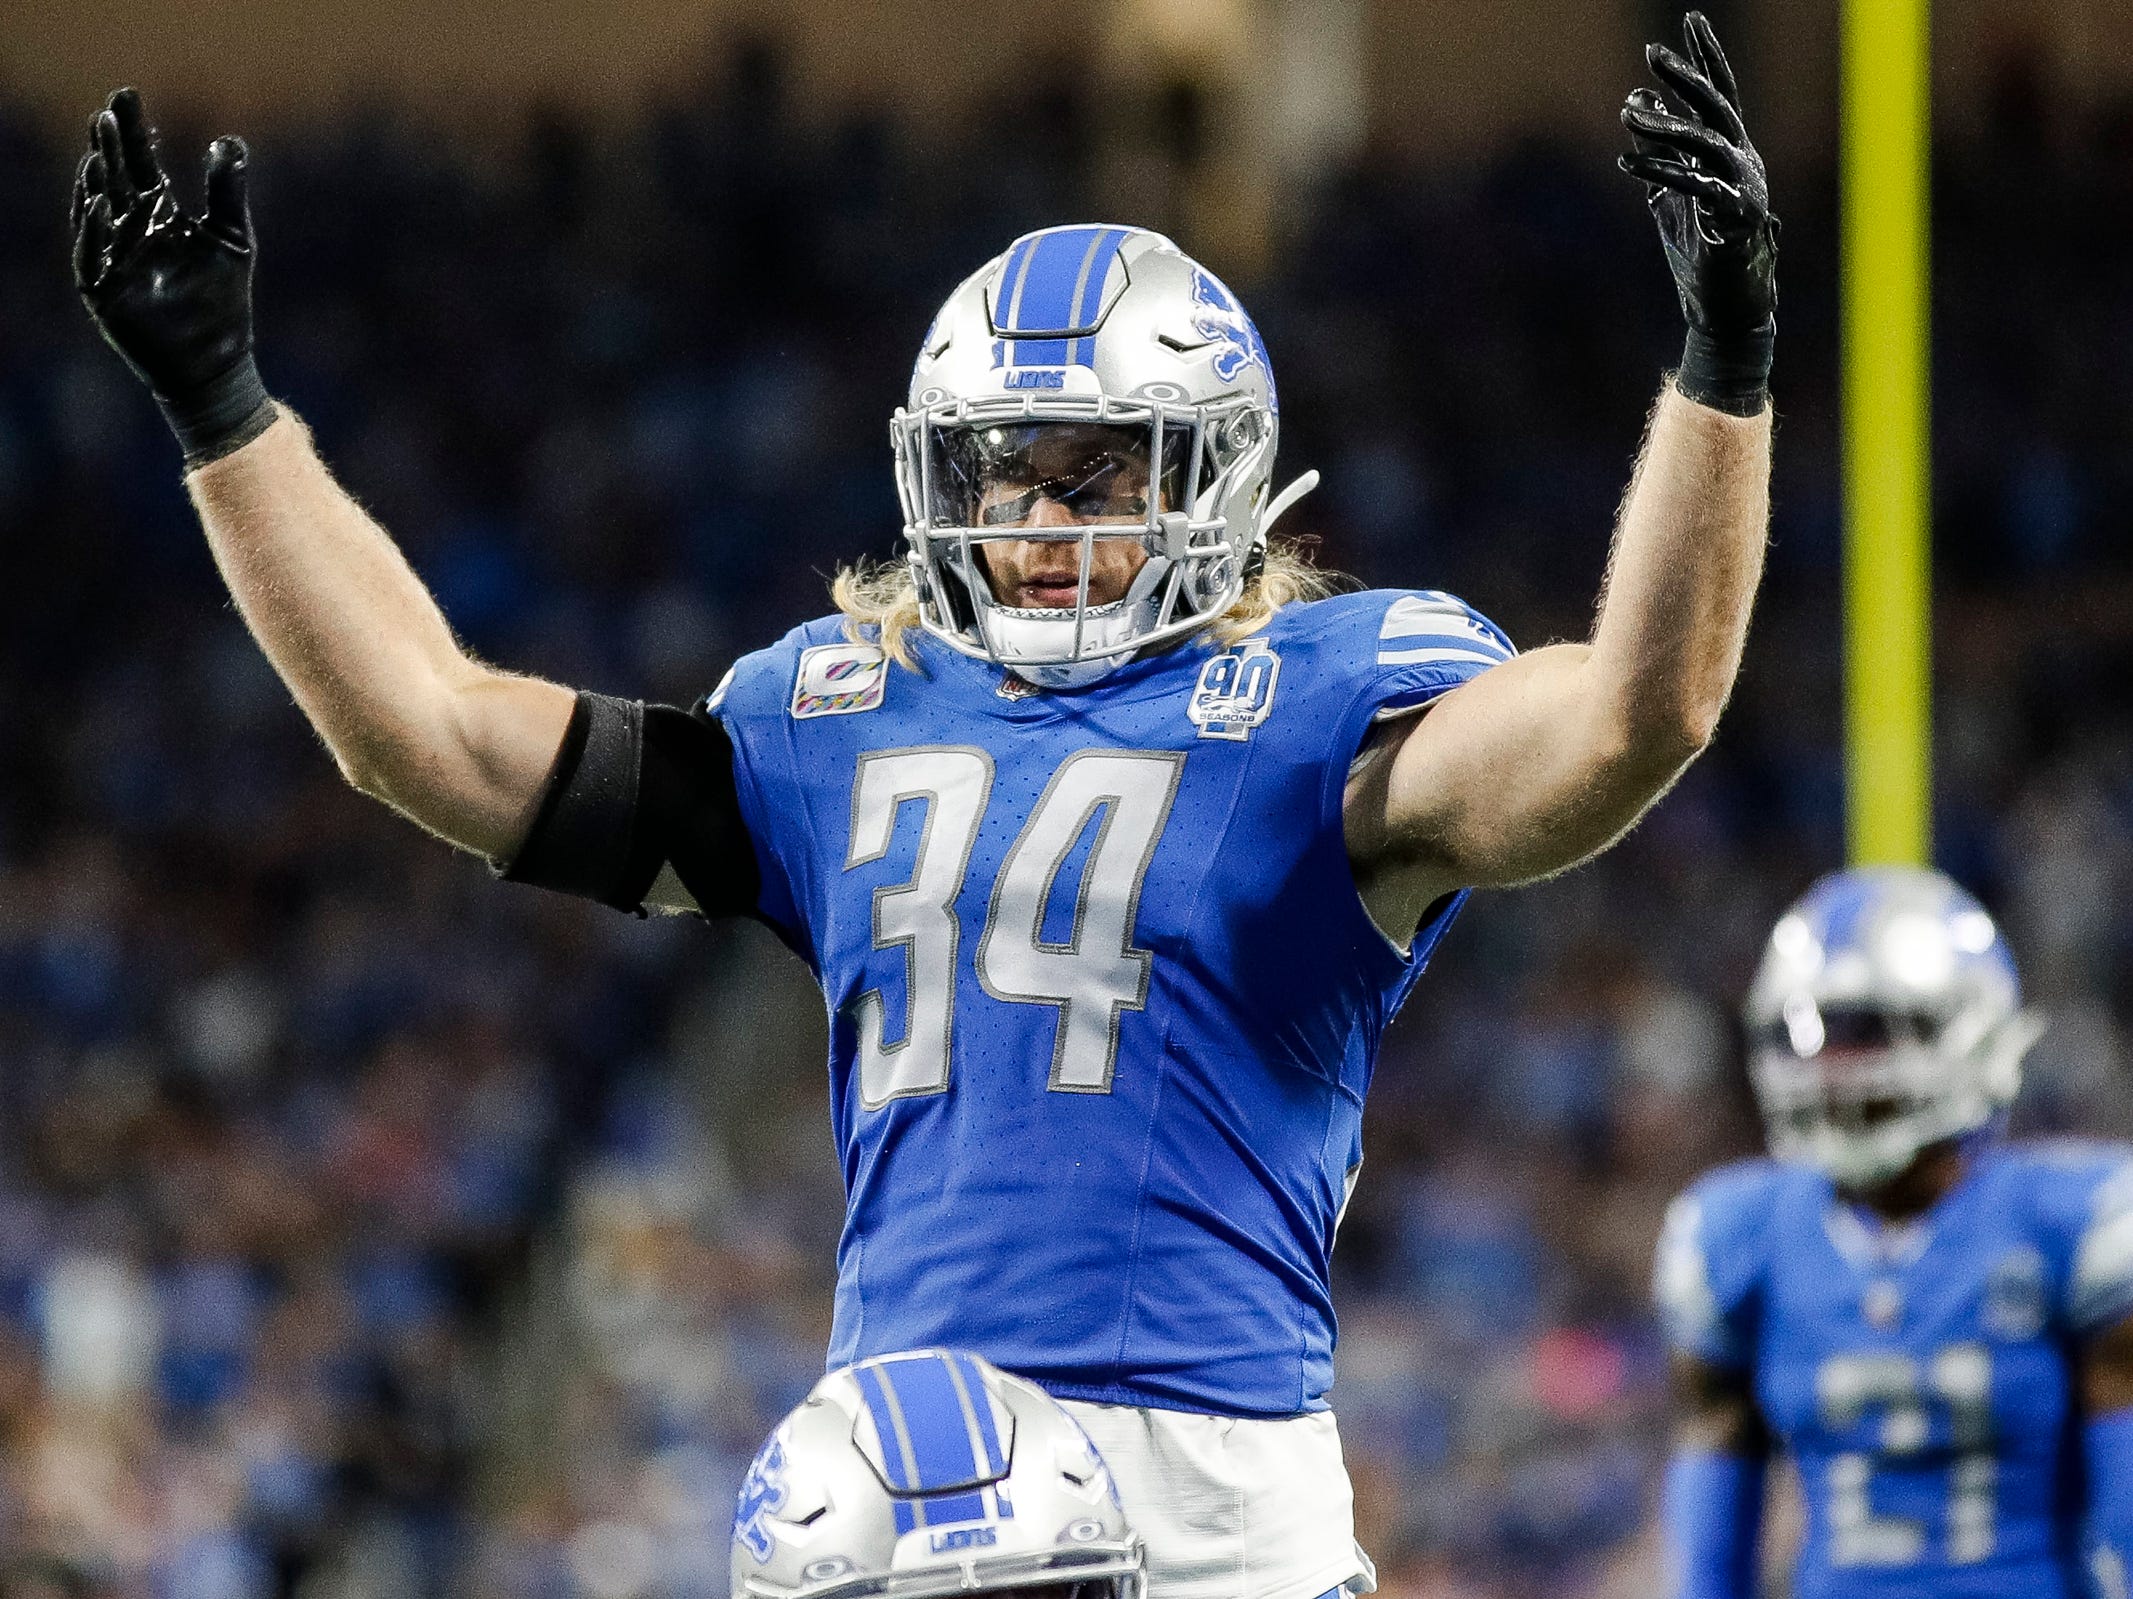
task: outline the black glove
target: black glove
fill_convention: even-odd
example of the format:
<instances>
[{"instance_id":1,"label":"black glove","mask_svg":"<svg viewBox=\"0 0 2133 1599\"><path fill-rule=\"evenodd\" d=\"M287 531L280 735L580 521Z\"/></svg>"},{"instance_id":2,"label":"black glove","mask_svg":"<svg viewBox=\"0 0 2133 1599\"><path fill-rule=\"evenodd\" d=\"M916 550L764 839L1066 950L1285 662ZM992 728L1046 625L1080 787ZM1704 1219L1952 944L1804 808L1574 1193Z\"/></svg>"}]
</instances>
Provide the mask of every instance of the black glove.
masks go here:
<instances>
[{"instance_id":1,"label":"black glove","mask_svg":"<svg viewBox=\"0 0 2133 1599\"><path fill-rule=\"evenodd\" d=\"M91 122L90 148L78 171L73 194L74 268L77 288L104 337L151 389L183 448L188 468L207 463L256 438L278 415L254 366L251 293L253 235L245 191L246 146L236 138L216 139L206 157L206 213L196 217L180 202L163 170L137 92L121 89Z\"/></svg>"},{"instance_id":2,"label":"black glove","mask_svg":"<svg viewBox=\"0 0 2133 1599\"><path fill-rule=\"evenodd\" d=\"M1643 87L1630 93L1621 116L1634 148L1619 159L1623 170L1642 180L1690 330L1676 386L1691 399L1737 415L1757 415L1764 406L1773 356L1778 222L1770 210L1766 171L1740 120L1738 84L1710 25L1700 12L1689 12L1684 22L1687 58L1661 44L1647 47L1647 61L1672 98Z\"/></svg>"}]
</instances>

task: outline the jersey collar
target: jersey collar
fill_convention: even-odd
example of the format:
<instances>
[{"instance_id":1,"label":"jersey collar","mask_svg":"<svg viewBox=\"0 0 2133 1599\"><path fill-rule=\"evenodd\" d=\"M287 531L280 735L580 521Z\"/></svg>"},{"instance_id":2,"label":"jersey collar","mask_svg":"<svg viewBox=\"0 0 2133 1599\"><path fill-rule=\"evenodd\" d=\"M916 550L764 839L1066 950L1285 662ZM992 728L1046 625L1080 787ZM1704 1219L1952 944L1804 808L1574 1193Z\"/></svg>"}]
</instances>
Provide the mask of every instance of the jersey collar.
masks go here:
<instances>
[{"instance_id":1,"label":"jersey collar","mask_svg":"<svg viewBox=\"0 0 2133 1599\"><path fill-rule=\"evenodd\" d=\"M1176 691L1181 683L1190 685L1214 647L1208 630L1202 630L1168 649L1129 660L1091 686L1073 689L1001 689L1012 674L996 664L963 654L919 629L906 636L924 672L982 690L983 701L1004 718L1024 720L1054 715L1073 715L1097 703L1144 699Z\"/></svg>"}]
</instances>

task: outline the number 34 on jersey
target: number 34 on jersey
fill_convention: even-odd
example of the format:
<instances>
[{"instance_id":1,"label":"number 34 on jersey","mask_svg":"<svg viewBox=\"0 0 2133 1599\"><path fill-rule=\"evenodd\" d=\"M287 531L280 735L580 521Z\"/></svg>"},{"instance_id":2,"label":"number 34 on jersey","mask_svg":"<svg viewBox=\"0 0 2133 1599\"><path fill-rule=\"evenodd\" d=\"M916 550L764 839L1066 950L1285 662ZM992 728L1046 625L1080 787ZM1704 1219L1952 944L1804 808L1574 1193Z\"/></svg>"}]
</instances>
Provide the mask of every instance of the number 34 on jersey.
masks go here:
<instances>
[{"instance_id":1,"label":"number 34 on jersey","mask_svg":"<svg viewBox=\"0 0 2133 1599\"><path fill-rule=\"evenodd\" d=\"M1057 1034L1047 1083L1055 1091L1107 1093L1115 1070L1120 1014L1145 1005L1151 956L1133 942L1141 889L1177 792L1183 753L1084 751L1069 756L1055 771L999 870L974 959L982 991L996 1001L1057 1007ZM870 1109L899 1097L943 1092L948 1087L961 932L956 909L996 775L991 755L975 747L933 747L861 755L854 787L847 870L879 860L887 853L900 806L911 801L926 807L915 867L908 882L873 894L874 947L901 947L904 958L902 1037L888 1043L883 990L868 988L855 1003L862 1101ZM1065 937L1047 938L1046 921L1063 869L1076 854L1083 856Z\"/></svg>"},{"instance_id":2,"label":"number 34 on jersey","mask_svg":"<svg viewBox=\"0 0 2133 1599\"><path fill-rule=\"evenodd\" d=\"M1126 662L1086 690L1015 694L999 668L913 635L904 667L824 618L742 663L711 705L735 742L737 783L763 875L760 915L815 967L832 1014L831 1071L842 1114L904 1104L893 1124L931 1115L926 1099L976 1090L994 1116L1047 1113L1060 1125L1093 1126L1102 1106L1072 1112L1046 1093L1117 1097L1133 1082L1155 1093L1168 1066L1234 1056L1275 1074L1290 1067L1359 1095L1376 1040L1451 917L1449 908L1402 951L1368 923L1347 862L1339 804L1346 767L1376 718L1420 707L1512 653L1500 634L1449 595L1377 591L1285 608L1259 633L1220 647L1213 640Z\"/></svg>"}]
</instances>

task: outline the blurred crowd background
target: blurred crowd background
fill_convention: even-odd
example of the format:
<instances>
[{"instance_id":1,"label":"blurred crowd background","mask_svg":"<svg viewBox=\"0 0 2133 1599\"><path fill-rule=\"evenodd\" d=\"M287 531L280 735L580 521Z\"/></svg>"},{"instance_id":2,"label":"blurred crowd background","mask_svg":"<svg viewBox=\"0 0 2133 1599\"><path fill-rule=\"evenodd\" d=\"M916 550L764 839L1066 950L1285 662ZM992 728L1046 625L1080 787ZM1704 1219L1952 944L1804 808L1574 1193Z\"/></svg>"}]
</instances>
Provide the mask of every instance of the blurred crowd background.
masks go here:
<instances>
[{"instance_id":1,"label":"blurred crowd background","mask_svg":"<svg viewBox=\"0 0 2133 1599\"><path fill-rule=\"evenodd\" d=\"M0 1599L719 1596L734 1485L762 1433L819 1372L841 1198L827 1128L820 1008L802 969L756 929L630 918L506 885L347 790L234 617L204 553L159 419L73 302L62 222L73 151L43 120L0 109L0 1265ZM254 131L262 366L485 657L609 692L687 700L735 657L823 608L826 573L897 538L885 423L931 310L959 278L1030 225L1105 217L1192 230L1203 107L1159 96L1136 137L1133 215L1115 213L1117 139L1069 60L948 130L801 100L771 38L737 41L701 82L616 125L536 113L476 159L416 117L352 114ZM1569 879L1472 905L1385 1050L1366 1130L1370 1160L1339 1249L1340 1409L1366 1541L1398 1599L1650 1594L1649 1505L1663 1446L1661 1358L1644 1291L1663 1203L1697 1169L1757 1144L1730 1015L1771 918L1841 854L1833 170L1818 158L1776 172L1785 243L1774 547L1745 677L1716 747L1626 845ZM2133 389L2133 110L2069 101L2040 57L2009 49L1976 127L1943 146L1938 177L1939 840L1943 861L2003 915L2052 1028L2034 1057L2025 1124L2123 1131L2133 990ZM1635 188L1590 151L1532 137L1455 165L1364 149L1289 201L1295 218L1240 280L1280 374L1286 464L1327 475L1288 527L1366 582L1453 588L1528 644L1583 634L1642 415L1680 337L1668 279ZM216 129L170 126L179 152Z\"/></svg>"}]
</instances>

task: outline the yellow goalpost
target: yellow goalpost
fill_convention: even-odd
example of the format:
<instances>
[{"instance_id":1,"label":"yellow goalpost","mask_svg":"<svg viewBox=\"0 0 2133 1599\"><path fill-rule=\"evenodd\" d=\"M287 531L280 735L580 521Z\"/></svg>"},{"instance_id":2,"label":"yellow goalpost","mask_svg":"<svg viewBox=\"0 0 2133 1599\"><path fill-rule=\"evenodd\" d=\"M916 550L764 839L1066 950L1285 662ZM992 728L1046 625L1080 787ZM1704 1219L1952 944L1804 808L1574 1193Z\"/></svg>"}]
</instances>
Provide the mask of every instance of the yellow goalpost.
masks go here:
<instances>
[{"instance_id":1,"label":"yellow goalpost","mask_svg":"<svg viewBox=\"0 0 2133 1599\"><path fill-rule=\"evenodd\" d=\"M1853 864L1924 864L1930 853L1931 778L1930 491L1928 182L1931 123L1927 0L1843 0L1842 85L1842 416L1845 538L1845 666L1848 850Z\"/></svg>"}]
</instances>

